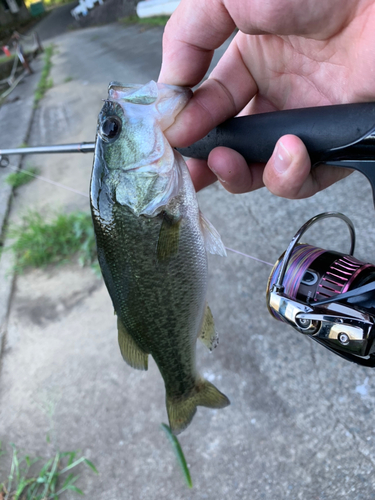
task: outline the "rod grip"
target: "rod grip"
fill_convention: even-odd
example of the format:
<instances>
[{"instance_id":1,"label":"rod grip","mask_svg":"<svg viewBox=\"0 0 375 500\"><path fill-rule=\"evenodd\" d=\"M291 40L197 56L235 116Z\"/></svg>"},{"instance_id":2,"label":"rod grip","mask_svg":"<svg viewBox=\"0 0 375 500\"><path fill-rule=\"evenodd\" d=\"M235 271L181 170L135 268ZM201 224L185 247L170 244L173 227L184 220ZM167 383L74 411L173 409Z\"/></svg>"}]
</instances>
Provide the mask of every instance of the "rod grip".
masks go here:
<instances>
[{"instance_id":1,"label":"rod grip","mask_svg":"<svg viewBox=\"0 0 375 500\"><path fill-rule=\"evenodd\" d=\"M368 136L375 129L375 102L364 103L344 104L328 106L279 111L233 118L213 129L207 136L186 148L177 148L179 152L185 156L202 159L207 159L210 151L216 147L221 146L232 148L244 156L248 163L267 162L271 155L278 139L286 134L294 134L301 138L306 146L313 163L318 162L324 154L333 149L344 148L353 144Z\"/></svg>"}]
</instances>

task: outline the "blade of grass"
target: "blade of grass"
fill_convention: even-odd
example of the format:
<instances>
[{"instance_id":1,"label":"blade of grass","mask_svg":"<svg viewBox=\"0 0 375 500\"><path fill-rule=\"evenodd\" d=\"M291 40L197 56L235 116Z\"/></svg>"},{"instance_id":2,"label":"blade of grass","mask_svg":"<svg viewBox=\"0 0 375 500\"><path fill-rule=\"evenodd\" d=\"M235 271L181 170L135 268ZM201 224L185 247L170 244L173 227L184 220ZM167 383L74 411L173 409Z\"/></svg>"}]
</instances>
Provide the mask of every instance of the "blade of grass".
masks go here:
<instances>
[{"instance_id":1,"label":"blade of grass","mask_svg":"<svg viewBox=\"0 0 375 500\"><path fill-rule=\"evenodd\" d=\"M57 469L60 458L60 456L59 452L57 452L53 461L52 467L50 472L48 473L47 474L47 480L44 487L43 496L46 496L50 487L55 474Z\"/></svg>"},{"instance_id":2,"label":"blade of grass","mask_svg":"<svg viewBox=\"0 0 375 500\"><path fill-rule=\"evenodd\" d=\"M84 461L93 471L94 472L97 474L99 474L98 470L96 468L92 462L85 458Z\"/></svg>"},{"instance_id":3,"label":"blade of grass","mask_svg":"<svg viewBox=\"0 0 375 500\"><path fill-rule=\"evenodd\" d=\"M13 500L19 500L20 496L29 485L35 482L35 478L32 478L28 479L22 478L17 487L17 489L14 495Z\"/></svg>"},{"instance_id":4,"label":"blade of grass","mask_svg":"<svg viewBox=\"0 0 375 500\"><path fill-rule=\"evenodd\" d=\"M77 481L79 477L79 475L74 476L73 474L70 474L64 483L64 484L61 489L59 489L56 493L49 496L48 498L53 498L54 495L58 496L59 495L65 491L75 489L79 490L78 489L73 483ZM83 494L83 492L79 493L82 494Z\"/></svg>"},{"instance_id":5,"label":"blade of grass","mask_svg":"<svg viewBox=\"0 0 375 500\"><path fill-rule=\"evenodd\" d=\"M86 460L84 459L86 458L82 457L79 459L67 466L61 471L60 470L60 474L62 474L75 467Z\"/></svg>"},{"instance_id":6,"label":"blade of grass","mask_svg":"<svg viewBox=\"0 0 375 500\"><path fill-rule=\"evenodd\" d=\"M172 445L173 450L175 454L180 467L184 476L186 483L189 488L193 487L192 479L191 478L190 473L185 457L180 444L176 436L172 432L169 426L163 423L162 422L161 426L169 440Z\"/></svg>"},{"instance_id":7,"label":"blade of grass","mask_svg":"<svg viewBox=\"0 0 375 500\"><path fill-rule=\"evenodd\" d=\"M14 461L14 457L17 452L16 451L15 447L13 445L13 453L11 467L10 472L8 478L8 483L7 492L5 498L5 500L8 500L11 491L13 479L14 469L15 466Z\"/></svg>"},{"instance_id":8,"label":"blade of grass","mask_svg":"<svg viewBox=\"0 0 375 500\"><path fill-rule=\"evenodd\" d=\"M81 490L77 487L73 485L70 485L66 488L72 490L78 494L80 495L84 495L83 491Z\"/></svg>"}]
</instances>

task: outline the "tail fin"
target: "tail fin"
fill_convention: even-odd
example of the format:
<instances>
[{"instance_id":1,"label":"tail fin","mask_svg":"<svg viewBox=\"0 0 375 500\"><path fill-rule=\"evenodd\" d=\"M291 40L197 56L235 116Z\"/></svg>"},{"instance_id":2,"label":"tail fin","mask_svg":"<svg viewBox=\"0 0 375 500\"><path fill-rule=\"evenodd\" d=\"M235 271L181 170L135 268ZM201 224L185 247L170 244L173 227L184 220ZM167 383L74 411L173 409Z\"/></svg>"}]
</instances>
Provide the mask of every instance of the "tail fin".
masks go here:
<instances>
[{"instance_id":1,"label":"tail fin","mask_svg":"<svg viewBox=\"0 0 375 500\"><path fill-rule=\"evenodd\" d=\"M190 423L195 415L197 406L204 406L210 408L223 408L229 405L230 403L229 399L212 384L206 380L202 379L198 379L194 388L186 398L176 400L167 395L166 403L170 427L173 433L176 435L182 432Z\"/></svg>"}]
</instances>

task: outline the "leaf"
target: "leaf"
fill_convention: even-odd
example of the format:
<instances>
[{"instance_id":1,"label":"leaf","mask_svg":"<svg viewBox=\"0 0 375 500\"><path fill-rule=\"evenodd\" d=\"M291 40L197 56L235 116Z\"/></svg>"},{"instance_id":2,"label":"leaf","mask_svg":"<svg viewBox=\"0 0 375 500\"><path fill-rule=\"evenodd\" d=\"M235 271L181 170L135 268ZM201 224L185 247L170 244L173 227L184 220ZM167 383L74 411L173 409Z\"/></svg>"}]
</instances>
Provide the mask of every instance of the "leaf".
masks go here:
<instances>
[{"instance_id":1,"label":"leaf","mask_svg":"<svg viewBox=\"0 0 375 500\"><path fill-rule=\"evenodd\" d=\"M83 462L85 460L84 457L81 457L81 458L72 463L69 464L71 465L66 466L61 472L60 470L60 474L62 474L75 467L79 464Z\"/></svg>"},{"instance_id":2,"label":"leaf","mask_svg":"<svg viewBox=\"0 0 375 500\"><path fill-rule=\"evenodd\" d=\"M20 496L24 491L27 486L35 482L35 478L31 478L27 480L24 478L22 478L17 487L17 488L16 492L14 496L14 500L18 500L20 497Z\"/></svg>"},{"instance_id":3,"label":"leaf","mask_svg":"<svg viewBox=\"0 0 375 500\"><path fill-rule=\"evenodd\" d=\"M191 478L189 469L187 465L185 457L180 444L176 436L172 432L169 426L163 423L162 422L161 426L167 436L169 440L172 445L173 449L183 474L188 487L191 488L193 487L192 479Z\"/></svg>"},{"instance_id":4,"label":"leaf","mask_svg":"<svg viewBox=\"0 0 375 500\"><path fill-rule=\"evenodd\" d=\"M76 493L80 495L84 495L83 491L81 490L77 487L73 485L69 485L68 484L67 489L69 489L76 492Z\"/></svg>"},{"instance_id":5,"label":"leaf","mask_svg":"<svg viewBox=\"0 0 375 500\"><path fill-rule=\"evenodd\" d=\"M71 465L73 462L76 455L76 452L71 452L69 456L68 465Z\"/></svg>"},{"instance_id":6,"label":"leaf","mask_svg":"<svg viewBox=\"0 0 375 500\"><path fill-rule=\"evenodd\" d=\"M96 474L99 474L98 470L96 468L92 462L85 458L84 461Z\"/></svg>"}]
</instances>

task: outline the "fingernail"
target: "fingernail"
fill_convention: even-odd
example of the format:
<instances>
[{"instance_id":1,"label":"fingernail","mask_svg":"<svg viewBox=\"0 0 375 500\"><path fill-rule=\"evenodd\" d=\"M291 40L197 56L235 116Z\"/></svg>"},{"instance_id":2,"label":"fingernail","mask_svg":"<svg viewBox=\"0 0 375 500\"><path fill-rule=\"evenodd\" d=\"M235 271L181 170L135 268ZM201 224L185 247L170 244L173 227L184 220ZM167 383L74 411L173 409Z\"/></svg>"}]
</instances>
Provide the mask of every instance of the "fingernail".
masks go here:
<instances>
[{"instance_id":1,"label":"fingernail","mask_svg":"<svg viewBox=\"0 0 375 500\"><path fill-rule=\"evenodd\" d=\"M283 173L288 169L292 162L292 157L281 141L279 141L277 145L276 149L274 153L274 167L276 171L282 174Z\"/></svg>"},{"instance_id":2,"label":"fingernail","mask_svg":"<svg viewBox=\"0 0 375 500\"><path fill-rule=\"evenodd\" d=\"M213 167L211 167L211 166L207 161L207 165L210 169L216 176L218 180L222 183L226 183L226 181L221 178Z\"/></svg>"}]
</instances>

